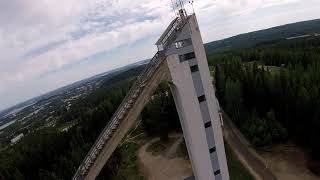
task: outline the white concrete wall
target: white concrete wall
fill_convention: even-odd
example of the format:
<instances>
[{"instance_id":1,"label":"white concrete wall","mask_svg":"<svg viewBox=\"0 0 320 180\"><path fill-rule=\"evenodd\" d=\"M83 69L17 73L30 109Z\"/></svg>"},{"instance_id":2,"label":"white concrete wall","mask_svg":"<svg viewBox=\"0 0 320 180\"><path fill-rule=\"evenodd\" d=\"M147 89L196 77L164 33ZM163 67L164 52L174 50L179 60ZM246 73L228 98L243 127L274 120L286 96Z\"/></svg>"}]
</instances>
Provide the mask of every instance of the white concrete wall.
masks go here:
<instances>
[{"instance_id":1,"label":"white concrete wall","mask_svg":"<svg viewBox=\"0 0 320 180\"><path fill-rule=\"evenodd\" d=\"M208 106L213 127L215 141L216 147L221 174L223 180L228 180L229 176L226 158L221 125L219 117L219 108L216 102L217 101L211 78L209 69L206 55L202 39L197 21L195 16L190 17L190 26L192 33L191 35L198 65L205 93L206 99Z\"/></svg>"},{"instance_id":2,"label":"white concrete wall","mask_svg":"<svg viewBox=\"0 0 320 180\"><path fill-rule=\"evenodd\" d=\"M205 129L203 123L202 116L200 111L199 104L191 75L189 63L187 62L180 63L178 55L170 55L167 59L167 61L173 84L172 90L175 102L179 115L183 131L184 136L186 140L187 147L190 159L192 163L193 172L197 180L213 180L215 179L212 168L208 149L208 145L206 139Z\"/></svg>"},{"instance_id":3,"label":"white concrete wall","mask_svg":"<svg viewBox=\"0 0 320 180\"><path fill-rule=\"evenodd\" d=\"M192 164L194 176L198 180L229 180L229 176L222 133L221 124L219 116L219 106L215 94L204 48L200 32L195 16L191 16L189 23L185 26L177 37L176 42L186 39L192 38L192 45L177 49L176 49L174 45L166 51L168 67L172 78L172 90L186 142L190 159ZM178 56L193 52L194 52L196 57L192 59L181 62ZM191 72L190 66L198 65L199 71ZM203 95L205 95L205 101L199 102L198 97ZM204 127L207 122L211 122L211 126Z\"/></svg>"}]
</instances>

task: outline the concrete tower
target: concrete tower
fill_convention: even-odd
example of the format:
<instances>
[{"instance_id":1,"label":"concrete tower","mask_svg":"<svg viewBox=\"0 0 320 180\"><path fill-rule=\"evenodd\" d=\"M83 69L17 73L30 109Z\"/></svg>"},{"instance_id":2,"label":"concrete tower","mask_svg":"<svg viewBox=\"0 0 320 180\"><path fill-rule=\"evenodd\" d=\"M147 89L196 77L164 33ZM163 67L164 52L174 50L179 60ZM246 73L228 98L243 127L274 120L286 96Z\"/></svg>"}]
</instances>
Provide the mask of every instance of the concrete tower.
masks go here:
<instances>
[{"instance_id":1,"label":"concrete tower","mask_svg":"<svg viewBox=\"0 0 320 180\"><path fill-rule=\"evenodd\" d=\"M110 120L100 134L75 173L73 180L91 180L96 178L101 170L125 135L135 122L143 108L155 91L157 87L162 80L166 80L170 82L172 91L186 142L188 151L192 166L194 176L190 179L203 180L229 180L229 175L227 166L221 126L222 122L219 115L219 108L209 71L207 60L197 20L195 14L188 16L183 8L178 11L179 16L174 19L157 42L158 51L144 70L137 78L135 82L118 108Z\"/></svg>"},{"instance_id":2,"label":"concrete tower","mask_svg":"<svg viewBox=\"0 0 320 180\"><path fill-rule=\"evenodd\" d=\"M165 37L162 36L156 44L159 48L159 51L164 51L168 68L172 79L171 88L179 116L187 146L188 151L192 166L195 179L200 180L229 180L229 175L227 165L221 125L221 121L219 113L219 105L216 98L208 66L206 55L197 20L195 15L187 16L182 8L179 12L181 21L185 20L186 24L182 28L177 34L173 43L166 46ZM164 34L170 33L170 26L167 30ZM170 24L174 27L174 23Z\"/></svg>"}]
</instances>

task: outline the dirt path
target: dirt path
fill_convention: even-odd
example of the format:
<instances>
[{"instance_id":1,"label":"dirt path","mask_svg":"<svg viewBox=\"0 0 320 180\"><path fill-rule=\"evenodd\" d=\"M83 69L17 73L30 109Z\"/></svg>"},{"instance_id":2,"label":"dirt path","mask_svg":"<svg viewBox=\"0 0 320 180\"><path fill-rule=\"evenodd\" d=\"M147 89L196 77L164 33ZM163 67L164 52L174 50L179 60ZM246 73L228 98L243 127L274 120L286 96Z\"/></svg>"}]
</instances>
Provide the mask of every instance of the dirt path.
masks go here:
<instances>
[{"instance_id":1,"label":"dirt path","mask_svg":"<svg viewBox=\"0 0 320 180\"><path fill-rule=\"evenodd\" d=\"M284 180L319 180L320 178L312 173L307 169L306 160L306 156L303 150L295 145L289 143L276 146L267 151L258 151L250 147L249 143L247 141L227 116L224 116L224 134L225 138L236 154L240 160L249 170L253 174L256 179L262 179L271 180L275 179Z\"/></svg>"},{"instance_id":2,"label":"dirt path","mask_svg":"<svg viewBox=\"0 0 320 180\"><path fill-rule=\"evenodd\" d=\"M182 180L192 175L192 170L191 166L190 161L184 158L180 157L176 157L174 151L175 147L181 142L181 138L178 138L174 144L169 149L164 155L160 155L154 156L150 153L146 151L147 147L154 142L158 141L160 138L155 138L150 141L144 145L139 149L138 157L140 166L142 171L149 180ZM176 135L173 137L181 137L181 135Z\"/></svg>"},{"instance_id":3,"label":"dirt path","mask_svg":"<svg viewBox=\"0 0 320 180\"><path fill-rule=\"evenodd\" d=\"M275 180L277 179L271 171L266 167L261 158L259 158L258 154L256 154L255 150L249 147L249 144L240 132L234 125L231 121L227 116L224 116L224 125L223 130L224 136L226 140L237 156L238 158L242 163L250 172L257 180Z\"/></svg>"},{"instance_id":4,"label":"dirt path","mask_svg":"<svg viewBox=\"0 0 320 180\"><path fill-rule=\"evenodd\" d=\"M307 156L302 149L291 143L287 143L274 147L267 152L263 152L259 151L258 153L263 157L265 163L274 173L278 179L283 180L319 180L320 177L315 175L310 171L308 170L307 165Z\"/></svg>"}]
</instances>

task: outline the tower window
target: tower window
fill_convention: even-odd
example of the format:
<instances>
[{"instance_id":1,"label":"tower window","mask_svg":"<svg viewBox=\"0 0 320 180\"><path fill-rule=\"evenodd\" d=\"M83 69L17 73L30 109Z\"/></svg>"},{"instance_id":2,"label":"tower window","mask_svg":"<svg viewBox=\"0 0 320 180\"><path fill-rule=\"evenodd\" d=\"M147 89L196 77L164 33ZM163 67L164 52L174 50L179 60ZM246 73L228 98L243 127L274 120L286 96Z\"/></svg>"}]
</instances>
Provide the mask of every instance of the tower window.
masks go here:
<instances>
[{"instance_id":1,"label":"tower window","mask_svg":"<svg viewBox=\"0 0 320 180\"><path fill-rule=\"evenodd\" d=\"M193 52L185 54L179 56L180 62L182 62L195 58L195 53Z\"/></svg>"},{"instance_id":2,"label":"tower window","mask_svg":"<svg viewBox=\"0 0 320 180\"><path fill-rule=\"evenodd\" d=\"M199 102L202 102L206 100L206 99L205 95L200 96L198 98Z\"/></svg>"},{"instance_id":3,"label":"tower window","mask_svg":"<svg viewBox=\"0 0 320 180\"><path fill-rule=\"evenodd\" d=\"M188 46L192 45L192 41L189 37L189 39L187 39L175 42L175 46L177 50L178 49Z\"/></svg>"},{"instance_id":4,"label":"tower window","mask_svg":"<svg viewBox=\"0 0 320 180\"><path fill-rule=\"evenodd\" d=\"M211 127L212 123L211 125L211 121L210 121L206 123L205 124L205 128Z\"/></svg>"},{"instance_id":5,"label":"tower window","mask_svg":"<svg viewBox=\"0 0 320 180\"><path fill-rule=\"evenodd\" d=\"M176 49L178 49L184 47L183 44L183 42L181 41L177 42L175 44Z\"/></svg>"},{"instance_id":6,"label":"tower window","mask_svg":"<svg viewBox=\"0 0 320 180\"><path fill-rule=\"evenodd\" d=\"M210 154L216 151L216 147L214 147L212 148L209 149Z\"/></svg>"},{"instance_id":7,"label":"tower window","mask_svg":"<svg viewBox=\"0 0 320 180\"><path fill-rule=\"evenodd\" d=\"M195 72L199 71L198 65L195 65L190 67L191 71L191 72Z\"/></svg>"},{"instance_id":8,"label":"tower window","mask_svg":"<svg viewBox=\"0 0 320 180\"><path fill-rule=\"evenodd\" d=\"M220 170L218 170L214 172L214 174L215 176L221 173Z\"/></svg>"}]
</instances>

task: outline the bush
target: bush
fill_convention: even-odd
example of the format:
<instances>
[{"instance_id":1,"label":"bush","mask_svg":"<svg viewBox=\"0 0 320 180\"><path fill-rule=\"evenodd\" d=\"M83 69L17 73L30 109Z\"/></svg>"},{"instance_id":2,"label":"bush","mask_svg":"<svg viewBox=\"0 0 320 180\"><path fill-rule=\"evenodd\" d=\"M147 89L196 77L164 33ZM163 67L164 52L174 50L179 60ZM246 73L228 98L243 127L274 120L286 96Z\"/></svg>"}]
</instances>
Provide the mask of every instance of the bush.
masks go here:
<instances>
[{"instance_id":1,"label":"bush","mask_svg":"<svg viewBox=\"0 0 320 180\"><path fill-rule=\"evenodd\" d=\"M259 118L255 112L253 112L249 118L242 124L241 129L245 135L253 145L258 147L267 146L271 145L273 143L285 140L287 137L287 131L275 120L273 112L268 112L266 116L266 118Z\"/></svg>"}]
</instances>

